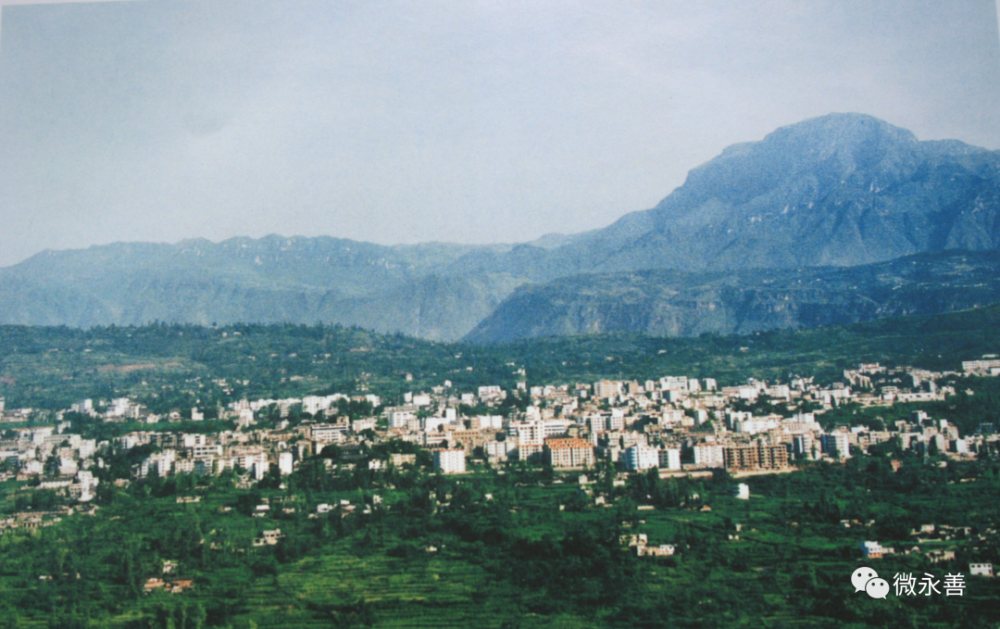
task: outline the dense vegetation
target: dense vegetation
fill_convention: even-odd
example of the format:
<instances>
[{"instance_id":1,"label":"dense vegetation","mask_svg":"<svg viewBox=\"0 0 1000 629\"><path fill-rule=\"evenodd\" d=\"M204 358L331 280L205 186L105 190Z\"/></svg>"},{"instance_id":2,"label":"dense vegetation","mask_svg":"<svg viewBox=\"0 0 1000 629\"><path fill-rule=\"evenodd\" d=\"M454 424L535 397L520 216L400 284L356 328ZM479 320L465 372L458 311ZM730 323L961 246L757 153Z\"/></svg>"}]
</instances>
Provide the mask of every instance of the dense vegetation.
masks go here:
<instances>
[{"instance_id":1,"label":"dense vegetation","mask_svg":"<svg viewBox=\"0 0 1000 629\"><path fill-rule=\"evenodd\" d=\"M671 374L717 378L722 385L752 377L783 380L794 374L833 380L860 362L909 365L938 370L958 370L961 362L1000 349L1000 307L994 306L951 314L889 319L853 325L796 331L772 331L743 336L704 335L694 339L671 339L622 334L557 337L492 346L445 344L339 326L247 325L212 327L161 324L138 327L100 327L84 330L62 327L0 326L0 392L9 406L60 410L83 398L106 399L130 394L155 412L188 411L195 405L212 413L218 404L245 397L283 397L317 393L377 393L390 402L399 401L404 391L425 390L449 380L456 391L471 391L479 385L498 384L511 389L518 380L527 380L530 385L587 382L606 377L643 380Z\"/></svg>"},{"instance_id":2,"label":"dense vegetation","mask_svg":"<svg viewBox=\"0 0 1000 629\"><path fill-rule=\"evenodd\" d=\"M881 574L967 572L968 561L1000 561L997 537L975 542L975 536L1000 523L1000 506L992 498L1000 488L1000 467L987 462L930 466L909 458L895 474L885 460L853 460L846 466L815 465L797 473L751 478L751 501L731 498L733 481L723 473L704 479L659 479L655 474L632 477L626 486L612 487L610 472L597 472L588 486L515 467L457 478L429 475L422 467L358 474L343 467L318 476L308 465L279 487L237 492L232 474L213 479L149 479L124 488L103 487L96 516L77 516L33 534L0 536L2 626L97 627L284 627L288 626L461 627L703 627L720 626L993 627L1000 582L967 577L965 596L874 599L854 592L848 577L860 563L858 543L875 537L906 550L915 544L908 531L924 523L971 527L954 561L933 565L920 553L886 558L875 566ZM665 558L639 558L619 544L621 534L647 533L651 544L673 544L678 554ZM194 588L181 594L143 593L146 578L193 579ZM284 536L276 546L254 546L261 531L280 528ZM350 501L353 508L316 515L317 505ZM200 496L199 503L177 504L177 495ZM163 561L177 562L174 574L162 576ZM608 507L593 506L595 495L606 495ZM255 508L266 502L270 510L261 518Z\"/></svg>"},{"instance_id":3,"label":"dense vegetation","mask_svg":"<svg viewBox=\"0 0 1000 629\"><path fill-rule=\"evenodd\" d=\"M94 515L72 514L52 527L0 535L0 627L200 628L205 627L786 627L995 627L1000 581L968 578L965 596L873 599L852 590L849 575L860 564L859 541L877 539L902 551L916 545L909 530L924 523L970 528L953 541L921 544L921 553L892 555L875 566L889 581L895 572L968 573L968 562L1000 562L996 531L1000 525L1000 470L994 457L963 463L906 455L889 448L842 465L813 464L795 473L750 478L751 501L732 498L733 480L723 473L701 478L631 477L621 486L608 466L593 471L586 487L546 469L478 467L470 476L444 477L429 473L426 452L411 466L370 469L367 461L414 450L412 445L394 442L366 447L348 457L331 447L283 480L273 473L251 489L237 489L238 476L150 478L121 487L114 485L151 447L112 451L96 474L101 478ZM0 391L10 408L62 409L86 396L100 400L131 394L157 412L203 407L208 421L157 425L163 430L212 431L232 426L211 413L232 399L334 392L380 394L389 403L449 379L457 393L485 384L545 384L610 377L643 379L671 374L718 378L721 385L751 376L775 378L796 374L831 379L862 361L948 369L1000 347L1000 307L941 316L908 318L828 329L681 340L620 335L556 338L489 347L441 344L335 326L156 326L77 329L0 326ZM995 419L1000 382L951 376L959 395L924 407L967 428ZM0 485L0 514L52 511L65 501L53 492L10 481ZM910 406L871 409L842 406L823 417L824 422L884 424L910 412ZM653 545L673 544L678 554L663 558L636 557L620 544L620 536L645 532ZM134 426L103 424L69 412L75 430L103 438ZM192 580L193 588L177 594L143 588L152 577ZM930 564L926 550L956 547L955 561ZM344 400L342 413L364 416L372 407ZM255 545L263 530L283 533L277 545ZM164 560L177 563L174 573L163 574ZM196 497L201 501L177 503L177 496ZM893 473L890 457L904 464Z\"/></svg>"}]
</instances>

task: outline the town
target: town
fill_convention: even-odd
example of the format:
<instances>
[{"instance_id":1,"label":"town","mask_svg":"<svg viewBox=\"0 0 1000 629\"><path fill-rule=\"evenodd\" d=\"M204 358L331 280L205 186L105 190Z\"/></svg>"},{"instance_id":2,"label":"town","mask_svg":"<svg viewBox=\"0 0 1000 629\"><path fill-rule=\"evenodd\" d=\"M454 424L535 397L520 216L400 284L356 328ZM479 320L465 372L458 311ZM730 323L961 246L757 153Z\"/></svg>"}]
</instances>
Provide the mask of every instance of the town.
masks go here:
<instances>
[{"instance_id":1,"label":"town","mask_svg":"<svg viewBox=\"0 0 1000 629\"><path fill-rule=\"evenodd\" d=\"M735 603L723 613L872 619L881 613L874 599L847 613L842 600L820 610L825 599L849 596L851 572L862 564L899 583L946 583L982 616L994 599L1000 516L989 497L997 486L1000 438L993 401L998 393L1000 356L952 353L953 369L855 362L844 348L835 369L727 369L714 378L703 357L690 362L697 377L680 376L686 364L672 346L651 345L644 354L671 361L632 370L644 378L631 378L621 349L567 352L535 350L530 360L499 354L487 361L467 348L432 348L434 360L391 360L401 349L351 329L218 330L156 327L99 331L94 338L42 343L24 366L8 368L0 408L0 543L8 549L9 574L0 576L1 591L16 597L24 619L49 618L48 596L66 597L56 621L70 627L75 608L119 626L169 610L175 626L278 626L335 616L345 626L368 626L370 618L438 617L422 608L424 599L447 610L448 626L463 626L486 588L504 623L531 614L573 613L575 626L607 604L639 615L668 612L697 622L706 613L688 606L686 598L715 599L721 586ZM795 590L778 608L751 590L748 570L794 574L794 583L775 581L769 591ZM116 335L145 353L117 354L101 344L102 335ZM103 595L79 588L90 576L112 585ZM280 345L276 333L309 335L310 343ZM753 337L732 344L733 356L747 356L746 347L769 339ZM150 339L171 338L161 356L149 351ZM204 353L207 346L237 349L229 358ZM341 334L343 351L319 345Z\"/></svg>"},{"instance_id":2,"label":"town","mask_svg":"<svg viewBox=\"0 0 1000 629\"><path fill-rule=\"evenodd\" d=\"M340 394L284 399L239 400L221 412L218 419L235 421L235 429L212 434L157 431L155 427L182 419L178 411L161 418L128 398L94 402L89 398L53 415L53 425L8 429L0 443L0 457L18 480L59 477L39 487L68 489L83 503L93 496L92 466L103 466L101 454L113 445L124 449L149 444L159 449L131 471L134 478L180 474L217 474L232 468L259 482L274 465L282 476L291 474L299 462L333 444L348 454L372 443L394 439L415 444L432 452L435 469L445 474L464 473L470 460L495 466L513 461L579 471L594 467L596 460L609 460L626 473L658 469L665 475L723 468L736 475L791 470L793 460L840 460L867 453L872 446L894 442L904 451L940 454L959 459L998 452L1000 438L997 424L983 424L972 434L963 434L946 420L915 410L908 421L898 421L877 431L866 425L838 425L826 431L817 419L836 406L853 403L866 407L945 400L955 389L935 384L944 374L909 368L890 368L864 363L856 370L845 371L843 381L823 386L803 377L781 385L750 379L746 384L719 387L713 378L666 377L641 383L604 380L591 384L527 387L523 380L512 393L495 386L480 386L476 392L455 393L448 381L428 392L405 394L405 405L384 407L378 395L347 396ZM123 434L111 442L83 438L72 431L71 415L82 415L108 422L140 421L151 429ZM963 362L964 374L1000 375L1000 358ZM339 414L341 399L364 403L376 413L356 420ZM494 413L511 394L531 400L522 411L508 405L506 414ZM4 422L19 422L31 409L4 409L0 402ZM273 430L256 427L261 414L280 417ZM765 401L774 411L763 415L743 409ZM205 417L194 407L189 420L199 422ZM372 467L388 462L372 460Z\"/></svg>"},{"instance_id":3,"label":"town","mask_svg":"<svg viewBox=\"0 0 1000 629\"><path fill-rule=\"evenodd\" d=\"M406 392L402 405L385 406L378 395L349 396L341 394L283 399L241 399L218 411L218 419L234 422L234 428L212 434L156 430L182 420L179 410L160 417L131 399L84 400L52 415L52 424L8 428L0 442L3 480L32 481L30 488L52 490L84 506L94 499L108 451L148 446L150 452L115 482L175 475L217 475L234 470L246 489L271 474L290 476L304 460L335 449L339 460L376 469L415 463L417 454L388 454L382 459L364 455L373 444L396 441L408 443L429 454L436 472L455 475L514 463L585 473L602 461L613 465L620 476L657 470L661 478L708 475L721 468L736 478L796 471L796 461L836 462L870 454L875 446L893 444L899 451L967 460L1000 454L1000 432L996 423L984 423L966 435L947 420L915 409L907 419L880 426L840 424L824 427L824 413L851 403L866 408L945 400L956 393L952 386L938 386L938 381L955 373L865 363L843 373L843 381L821 385L812 378L796 378L787 383L769 383L753 379L738 385L720 387L715 379L669 376L643 382L602 380L591 384L530 386L522 379L511 392L490 384L471 392L457 392L448 380L426 392ZM104 442L74 433L74 417L108 423L141 422L149 429L129 432ZM961 375L1000 376L1000 358L988 356L963 363ZM44 526L60 520L23 512L0 522L0 530ZM0 399L2 421L14 425L33 413L31 409L5 409ZM884 552L875 541L861 550L867 556ZM192 407L186 421L203 422L204 413ZM364 417L340 414L352 404ZM747 499L748 486L740 482L736 496ZM273 419L271 428L260 427L262 418ZM521 406L506 403L516 396Z\"/></svg>"}]
</instances>

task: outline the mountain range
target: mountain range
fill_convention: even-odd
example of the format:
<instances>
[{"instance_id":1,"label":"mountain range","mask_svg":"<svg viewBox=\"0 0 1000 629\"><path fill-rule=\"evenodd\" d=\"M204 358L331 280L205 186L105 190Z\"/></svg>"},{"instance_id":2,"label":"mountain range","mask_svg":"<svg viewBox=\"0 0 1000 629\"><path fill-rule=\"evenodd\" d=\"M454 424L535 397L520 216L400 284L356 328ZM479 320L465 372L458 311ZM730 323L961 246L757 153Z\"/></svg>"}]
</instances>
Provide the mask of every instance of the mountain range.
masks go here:
<instances>
[{"instance_id":1,"label":"mountain range","mask_svg":"<svg viewBox=\"0 0 1000 629\"><path fill-rule=\"evenodd\" d=\"M861 114L833 114L778 129L758 142L735 145L690 172L685 182L651 210L629 213L606 228L573 235L552 235L527 244L479 246L432 243L408 246L387 246L327 237L234 238L217 244L198 239L175 244L123 243L66 251L47 251L0 271L0 322L80 326L140 324L156 320L205 324L237 322L333 322L433 339L486 343L547 335L630 329L656 335L747 332L777 327L809 327L903 314L944 312L999 301L996 283L1000 240L1000 153L953 141L920 141L910 132Z\"/></svg>"}]
</instances>

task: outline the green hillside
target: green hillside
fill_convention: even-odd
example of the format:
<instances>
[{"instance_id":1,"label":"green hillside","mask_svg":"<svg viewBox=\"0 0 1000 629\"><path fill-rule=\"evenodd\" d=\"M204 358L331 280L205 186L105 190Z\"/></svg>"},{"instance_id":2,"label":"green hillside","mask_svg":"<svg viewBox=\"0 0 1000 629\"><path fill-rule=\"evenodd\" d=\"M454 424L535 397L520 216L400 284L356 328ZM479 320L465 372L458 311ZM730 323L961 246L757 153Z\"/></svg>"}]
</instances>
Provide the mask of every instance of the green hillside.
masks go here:
<instances>
[{"instance_id":1,"label":"green hillside","mask_svg":"<svg viewBox=\"0 0 1000 629\"><path fill-rule=\"evenodd\" d=\"M937 370L959 370L961 361L1000 351L1000 305L941 315L901 317L850 325L804 330L784 330L725 336L707 334L691 339L656 338L624 333L544 338L487 346L439 343L339 326L245 325L212 328L164 324L138 327L102 327L84 330L61 327L0 326L0 392L9 406L57 410L87 397L109 399L130 394L159 412L208 408L245 397L284 397L318 393L377 393L391 402L406 391L426 389L449 380L457 392L492 383L509 387L525 378L530 385L587 382L602 378L649 379L671 374L717 378L721 384L741 382L750 376L769 379L813 375L829 381L861 362L908 365Z\"/></svg>"}]
</instances>

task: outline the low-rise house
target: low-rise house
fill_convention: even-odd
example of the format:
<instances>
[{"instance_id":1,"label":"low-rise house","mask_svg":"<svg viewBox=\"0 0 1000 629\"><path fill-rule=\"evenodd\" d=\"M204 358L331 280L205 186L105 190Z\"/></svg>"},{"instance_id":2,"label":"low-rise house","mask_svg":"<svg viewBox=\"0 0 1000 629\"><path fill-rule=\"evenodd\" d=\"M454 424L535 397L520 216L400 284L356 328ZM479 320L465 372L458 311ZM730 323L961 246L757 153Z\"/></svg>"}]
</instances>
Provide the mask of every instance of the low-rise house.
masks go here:
<instances>
[{"instance_id":1,"label":"low-rise house","mask_svg":"<svg viewBox=\"0 0 1000 629\"><path fill-rule=\"evenodd\" d=\"M147 580L144 586L144 590L148 593L160 589L176 594L194 588L194 580L188 579L166 581L160 578L153 577Z\"/></svg>"},{"instance_id":2,"label":"low-rise house","mask_svg":"<svg viewBox=\"0 0 1000 629\"><path fill-rule=\"evenodd\" d=\"M672 545L662 545L656 546L645 545L634 547L638 557L649 556L661 557L668 556L673 556L675 553L675 547Z\"/></svg>"},{"instance_id":3,"label":"low-rise house","mask_svg":"<svg viewBox=\"0 0 1000 629\"><path fill-rule=\"evenodd\" d=\"M863 557L870 559L877 559L881 558L886 554L890 554L896 552L892 549L886 548L876 541L863 541L860 545Z\"/></svg>"},{"instance_id":4,"label":"low-rise house","mask_svg":"<svg viewBox=\"0 0 1000 629\"><path fill-rule=\"evenodd\" d=\"M254 546L272 546L277 544L283 537L280 529L276 529L272 530L267 530L261 531L260 536L253 541Z\"/></svg>"},{"instance_id":5,"label":"low-rise house","mask_svg":"<svg viewBox=\"0 0 1000 629\"><path fill-rule=\"evenodd\" d=\"M992 563L969 563L969 571L971 576L975 576L994 577Z\"/></svg>"},{"instance_id":6,"label":"low-rise house","mask_svg":"<svg viewBox=\"0 0 1000 629\"><path fill-rule=\"evenodd\" d=\"M942 561L951 561L955 559L955 551L951 550L933 550L926 553L927 557L931 563L938 563Z\"/></svg>"}]
</instances>

